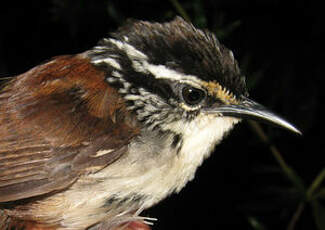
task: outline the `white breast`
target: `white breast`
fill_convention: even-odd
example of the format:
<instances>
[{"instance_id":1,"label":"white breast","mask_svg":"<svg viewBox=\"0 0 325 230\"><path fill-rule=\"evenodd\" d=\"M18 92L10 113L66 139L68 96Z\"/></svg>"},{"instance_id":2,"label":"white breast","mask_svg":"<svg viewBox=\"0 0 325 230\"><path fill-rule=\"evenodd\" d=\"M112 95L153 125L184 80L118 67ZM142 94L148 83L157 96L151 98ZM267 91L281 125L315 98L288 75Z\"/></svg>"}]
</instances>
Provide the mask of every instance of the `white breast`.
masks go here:
<instances>
[{"instance_id":1,"label":"white breast","mask_svg":"<svg viewBox=\"0 0 325 230\"><path fill-rule=\"evenodd\" d=\"M78 230L95 223L103 221L113 221L127 213L148 208L161 200L174 191L179 192L189 180L193 179L196 169L211 152L216 144L221 141L225 133L229 131L238 120L233 118L221 117L198 116L196 119L184 125L184 122L176 122L169 125L168 129L176 133L182 133L182 147L178 153L171 145L173 138L169 135L163 136L149 132L144 132L141 138L130 144L128 153L118 160L96 174L88 175L82 178L68 190L62 193L57 194L44 201L47 208L43 215L54 216L64 217L57 220L52 220L54 223L58 221L66 227L64 229ZM114 198L117 202L120 201L119 205L114 204L110 207L105 205L110 198ZM56 207L51 210L51 206Z\"/></svg>"}]
</instances>

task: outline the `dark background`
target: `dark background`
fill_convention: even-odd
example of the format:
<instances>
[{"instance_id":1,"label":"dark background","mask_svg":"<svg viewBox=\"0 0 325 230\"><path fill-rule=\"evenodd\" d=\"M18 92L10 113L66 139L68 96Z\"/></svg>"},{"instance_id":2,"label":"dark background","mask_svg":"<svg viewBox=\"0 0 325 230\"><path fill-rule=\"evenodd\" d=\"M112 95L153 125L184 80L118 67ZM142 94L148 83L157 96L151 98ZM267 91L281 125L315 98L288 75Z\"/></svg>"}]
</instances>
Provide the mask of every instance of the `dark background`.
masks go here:
<instances>
[{"instance_id":1,"label":"dark background","mask_svg":"<svg viewBox=\"0 0 325 230\"><path fill-rule=\"evenodd\" d=\"M271 142L276 145L285 161L294 169L307 188L324 167L324 146L321 133L324 127L321 95L324 91L323 79L324 75L324 54L321 50L321 35L324 25L323 8L318 1L295 1L271 0L239 1L231 0L179 1L196 26L207 28L216 33L219 38L228 48L232 49L247 78L251 98L265 105L290 120L302 130L304 136L300 137L284 130L262 125ZM143 214L159 218L153 228L157 230L176 229L286 229L297 209L299 203L306 204L293 229L321 229L319 222L315 221L315 216L325 216L321 209L315 209L315 203L307 202L281 169L269 150L269 145L265 145L245 121L238 126L221 145L217 146L215 153L199 169L194 180L178 195L173 195ZM21 73L47 59L57 55L78 53L88 49L95 45L97 41L122 24L126 18L132 18L162 22L171 20L179 13L171 1L137 0L130 1L124 0L55 0L49 1L5 1L7 6L0 6L0 77L4 82L7 77ZM324 204L323 199L318 199L318 205Z\"/></svg>"}]
</instances>

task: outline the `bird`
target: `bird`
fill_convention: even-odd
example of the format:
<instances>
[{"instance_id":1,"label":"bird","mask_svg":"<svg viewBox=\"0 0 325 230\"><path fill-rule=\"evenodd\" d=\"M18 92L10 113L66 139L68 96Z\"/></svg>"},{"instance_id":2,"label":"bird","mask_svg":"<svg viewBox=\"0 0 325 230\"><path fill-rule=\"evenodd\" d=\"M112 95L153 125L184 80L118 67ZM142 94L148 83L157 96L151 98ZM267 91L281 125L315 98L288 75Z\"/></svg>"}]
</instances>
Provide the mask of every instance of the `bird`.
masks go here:
<instances>
[{"instance_id":1,"label":"bird","mask_svg":"<svg viewBox=\"0 0 325 230\"><path fill-rule=\"evenodd\" d=\"M232 51L222 45L213 33L197 28L179 16L170 21L161 23L136 20L130 20L90 49L78 54L57 56L9 80L1 89L0 98L0 230L115 230L119 229L142 230L149 229L153 218L141 216L141 212L153 206L171 194L180 192L185 185L194 178L196 170L237 123L244 119L250 119L274 125L301 134L295 126L258 103L249 98L245 80Z\"/></svg>"}]
</instances>

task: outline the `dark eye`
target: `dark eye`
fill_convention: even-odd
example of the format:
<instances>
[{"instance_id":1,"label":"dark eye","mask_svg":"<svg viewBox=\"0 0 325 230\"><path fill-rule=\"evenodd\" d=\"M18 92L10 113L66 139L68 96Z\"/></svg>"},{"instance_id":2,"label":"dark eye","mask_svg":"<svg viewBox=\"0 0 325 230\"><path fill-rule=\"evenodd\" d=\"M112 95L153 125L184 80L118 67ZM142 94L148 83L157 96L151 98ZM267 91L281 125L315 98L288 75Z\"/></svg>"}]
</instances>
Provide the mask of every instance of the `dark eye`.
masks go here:
<instances>
[{"instance_id":1,"label":"dark eye","mask_svg":"<svg viewBox=\"0 0 325 230\"><path fill-rule=\"evenodd\" d=\"M195 105L200 103L205 97L205 92L203 90L196 88L188 86L184 86L182 90L182 96L185 102L190 105Z\"/></svg>"}]
</instances>

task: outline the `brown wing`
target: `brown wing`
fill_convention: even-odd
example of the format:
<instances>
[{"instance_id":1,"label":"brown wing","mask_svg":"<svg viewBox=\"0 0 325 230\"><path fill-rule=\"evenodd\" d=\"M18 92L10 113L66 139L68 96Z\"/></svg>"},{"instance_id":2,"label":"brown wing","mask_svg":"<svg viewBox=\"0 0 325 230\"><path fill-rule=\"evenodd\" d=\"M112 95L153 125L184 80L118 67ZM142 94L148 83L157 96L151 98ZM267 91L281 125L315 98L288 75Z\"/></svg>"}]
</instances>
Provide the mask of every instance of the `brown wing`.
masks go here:
<instances>
[{"instance_id":1,"label":"brown wing","mask_svg":"<svg viewBox=\"0 0 325 230\"><path fill-rule=\"evenodd\" d=\"M15 78L3 89L0 95L0 202L6 202L35 196L66 188L76 180L80 175L97 171L111 163L127 150L127 143L139 132L129 124L125 118L127 114L123 101L115 89L110 87L104 80L105 73L93 67L83 55L58 57ZM109 150L106 155L103 150Z\"/></svg>"}]
</instances>

